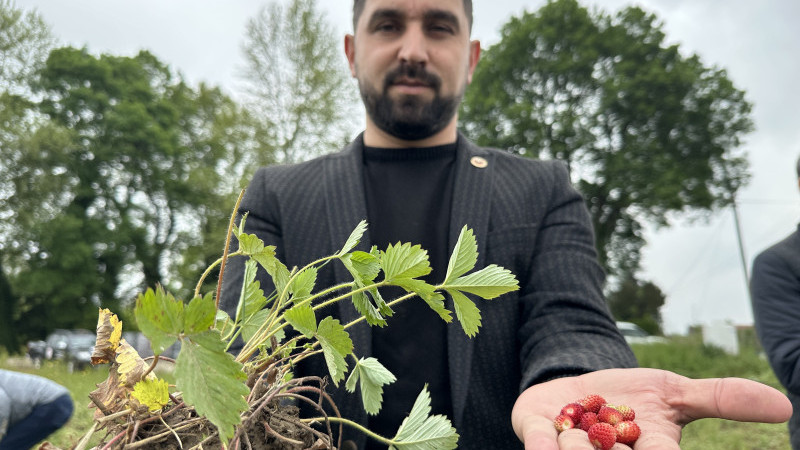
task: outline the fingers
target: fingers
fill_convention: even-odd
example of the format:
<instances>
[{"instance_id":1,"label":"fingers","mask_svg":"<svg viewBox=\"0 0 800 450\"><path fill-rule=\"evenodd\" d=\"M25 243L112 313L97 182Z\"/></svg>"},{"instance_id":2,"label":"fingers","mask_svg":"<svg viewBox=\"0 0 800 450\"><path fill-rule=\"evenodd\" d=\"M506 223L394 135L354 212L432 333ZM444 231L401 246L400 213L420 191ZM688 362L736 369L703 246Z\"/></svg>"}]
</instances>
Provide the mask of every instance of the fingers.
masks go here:
<instances>
[{"instance_id":1,"label":"fingers","mask_svg":"<svg viewBox=\"0 0 800 450\"><path fill-rule=\"evenodd\" d=\"M518 437L524 442L525 450L558 450L559 448L556 440L557 433L552 422L540 416L528 415L512 423L513 427Z\"/></svg>"},{"instance_id":2,"label":"fingers","mask_svg":"<svg viewBox=\"0 0 800 450\"><path fill-rule=\"evenodd\" d=\"M749 380L738 378L697 379L696 380L684 379L682 389L683 396L682 400L684 413L689 417L687 423L692 420L705 417L710 417L749 422L757 422L780 423L788 420L792 413L792 407L790 402L784 394L774 388Z\"/></svg>"}]
</instances>

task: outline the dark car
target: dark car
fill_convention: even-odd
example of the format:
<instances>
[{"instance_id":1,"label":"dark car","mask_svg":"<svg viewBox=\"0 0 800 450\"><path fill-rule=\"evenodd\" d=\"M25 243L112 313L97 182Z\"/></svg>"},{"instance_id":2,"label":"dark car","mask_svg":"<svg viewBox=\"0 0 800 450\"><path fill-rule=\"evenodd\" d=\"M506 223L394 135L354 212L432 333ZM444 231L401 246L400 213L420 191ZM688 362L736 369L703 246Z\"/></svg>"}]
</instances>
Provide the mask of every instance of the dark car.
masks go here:
<instances>
[{"instance_id":1,"label":"dark car","mask_svg":"<svg viewBox=\"0 0 800 450\"><path fill-rule=\"evenodd\" d=\"M77 370L85 369L91 365L91 357L96 341L96 336L91 333L74 333L67 337L67 344L64 359L66 363L68 372L71 373Z\"/></svg>"}]
</instances>

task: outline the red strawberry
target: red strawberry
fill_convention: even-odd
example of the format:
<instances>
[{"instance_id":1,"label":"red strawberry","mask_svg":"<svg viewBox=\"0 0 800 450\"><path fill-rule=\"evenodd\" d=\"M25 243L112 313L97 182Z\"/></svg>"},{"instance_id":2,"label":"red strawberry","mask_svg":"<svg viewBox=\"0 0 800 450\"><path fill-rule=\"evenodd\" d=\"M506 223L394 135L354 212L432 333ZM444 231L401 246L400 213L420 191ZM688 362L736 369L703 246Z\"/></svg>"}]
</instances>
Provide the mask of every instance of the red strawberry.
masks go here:
<instances>
[{"instance_id":1,"label":"red strawberry","mask_svg":"<svg viewBox=\"0 0 800 450\"><path fill-rule=\"evenodd\" d=\"M584 411L597 413L602 406L606 404L606 400L602 397L595 394L590 394L577 402L584 408Z\"/></svg>"},{"instance_id":2,"label":"red strawberry","mask_svg":"<svg viewBox=\"0 0 800 450\"><path fill-rule=\"evenodd\" d=\"M589 428L588 433L589 440L596 449L603 450L608 450L616 443L616 431L614 427L609 424L601 422L599 422Z\"/></svg>"},{"instance_id":3,"label":"red strawberry","mask_svg":"<svg viewBox=\"0 0 800 450\"><path fill-rule=\"evenodd\" d=\"M568 429L575 428L575 422L572 418L567 415L561 414L554 419L554 427L559 433Z\"/></svg>"},{"instance_id":4,"label":"red strawberry","mask_svg":"<svg viewBox=\"0 0 800 450\"><path fill-rule=\"evenodd\" d=\"M616 441L628 445L632 445L638 438L640 434L640 428L635 422L631 421L623 421L618 423L615 427L616 431Z\"/></svg>"},{"instance_id":5,"label":"red strawberry","mask_svg":"<svg viewBox=\"0 0 800 450\"><path fill-rule=\"evenodd\" d=\"M622 415L624 421L633 421L635 418L635 411L630 407L626 405L615 405L614 408L618 410Z\"/></svg>"},{"instance_id":6,"label":"red strawberry","mask_svg":"<svg viewBox=\"0 0 800 450\"><path fill-rule=\"evenodd\" d=\"M600 408L599 412L597 413L598 417L598 421L602 422L607 423L613 426L624 420L621 412L616 409L613 406L607 405Z\"/></svg>"},{"instance_id":7,"label":"red strawberry","mask_svg":"<svg viewBox=\"0 0 800 450\"><path fill-rule=\"evenodd\" d=\"M583 407L577 403L571 403L561 408L561 414L566 415L573 419L574 424L579 424L582 414L583 416L584 411Z\"/></svg>"},{"instance_id":8,"label":"red strawberry","mask_svg":"<svg viewBox=\"0 0 800 450\"><path fill-rule=\"evenodd\" d=\"M588 432L588 429L593 425L598 422L597 415L592 412L585 412L581 417L579 424L581 429Z\"/></svg>"}]
</instances>

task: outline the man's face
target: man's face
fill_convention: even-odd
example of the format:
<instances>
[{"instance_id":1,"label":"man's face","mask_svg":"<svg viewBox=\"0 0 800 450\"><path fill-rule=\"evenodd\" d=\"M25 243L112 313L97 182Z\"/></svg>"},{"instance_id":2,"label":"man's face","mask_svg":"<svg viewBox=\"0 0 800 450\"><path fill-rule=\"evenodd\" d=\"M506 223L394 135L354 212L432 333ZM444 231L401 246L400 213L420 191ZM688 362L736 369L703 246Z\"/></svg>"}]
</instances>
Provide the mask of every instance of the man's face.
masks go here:
<instances>
[{"instance_id":1,"label":"man's face","mask_svg":"<svg viewBox=\"0 0 800 450\"><path fill-rule=\"evenodd\" d=\"M469 27L462 0L367 0L353 36L347 36L345 46L352 74L358 79L360 91L370 120L379 128L390 135L403 140L418 140L430 137L455 121L456 113L466 87L469 83L480 53L479 43L469 41Z\"/></svg>"}]
</instances>

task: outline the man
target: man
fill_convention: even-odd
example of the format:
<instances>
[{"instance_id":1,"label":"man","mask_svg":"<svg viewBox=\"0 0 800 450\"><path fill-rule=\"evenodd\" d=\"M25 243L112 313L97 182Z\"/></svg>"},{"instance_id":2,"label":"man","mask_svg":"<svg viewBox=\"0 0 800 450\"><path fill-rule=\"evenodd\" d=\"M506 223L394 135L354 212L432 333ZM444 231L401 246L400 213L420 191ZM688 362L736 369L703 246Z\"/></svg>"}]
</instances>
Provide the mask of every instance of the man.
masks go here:
<instances>
[{"instance_id":1,"label":"man","mask_svg":"<svg viewBox=\"0 0 800 450\"><path fill-rule=\"evenodd\" d=\"M756 330L760 341L767 355L774 372L787 391L795 411L789 422L790 441L794 450L800 450L800 228L784 239L760 253L753 262L750 290ZM800 158L796 167L798 182L800 186Z\"/></svg>"},{"instance_id":2,"label":"man","mask_svg":"<svg viewBox=\"0 0 800 450\"><path fill-rule=\"evenodd\" d=\"M27 450L63 426L71 417L73 410L73 402L67 389L51 380L34 375L15 372L0 369L0 450Z\"/></svg>"},{"instance_id":3,"label":"man","mask_svg":"<svg viewBox=\"0 0 800 450\"><path fill-rule=\"evenodd\" d=\"M557 436L552 421L563 405L592 392L635 407L642 420L642 448L677 448L681 424L702 416L779 421L788 418L788 401L776 390L742 380L691 381L665 371L612 369L636 366L635 358L617 330L601 294L603 275L597 263L590 221L582 199L570 185L565 164L516 158L505 152L476 147L457 132L457 109L480 55L480 43L470 40L471 0L355 0L354 5L354 34L345 37L345 52L366 108L366 130L342 152L294 166L261 168L252 181L239 211L249 213L245 229L277 247L277 256L289 266L299 266L337 251L360 220L367 218L371 226L360 249L401 241L419 244L431 253L432 281L440 281L459 231L465 224L474 229L479 247L479 268L492 263L511 269L520 280L520 290L489 302L478 302L484 322L476 338L468 339L457 324L444 325L421 301L402 304L383 330L362 324L349 329L358 356L376 356L399 380L385 389L384 408L378 416L367 418L357 397L335 389L332 396L343 415L365 424L382 435L392 437L425 382L431 386L434 413L447 413L458 430L460 449L518 448L522 439L528 449L592 448L584 432L575 429ZM242 278L242 260L232 259L224 277L222 304L230 314L235 307ZM318 276L318 287L351 281L344 267L334 266ZM328 312L347 323L358 316L352 305L342 302ZM324 361L320 358L298 369L300 375L326 373ZM344 430L359 449L369 446L362 434Z\"/></svg>"}]
</instances>

